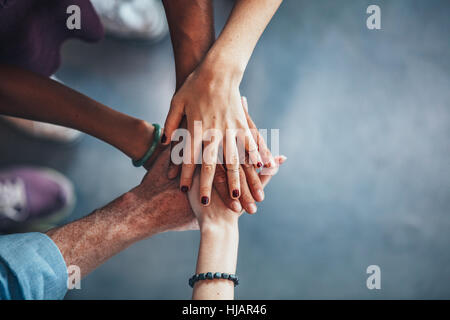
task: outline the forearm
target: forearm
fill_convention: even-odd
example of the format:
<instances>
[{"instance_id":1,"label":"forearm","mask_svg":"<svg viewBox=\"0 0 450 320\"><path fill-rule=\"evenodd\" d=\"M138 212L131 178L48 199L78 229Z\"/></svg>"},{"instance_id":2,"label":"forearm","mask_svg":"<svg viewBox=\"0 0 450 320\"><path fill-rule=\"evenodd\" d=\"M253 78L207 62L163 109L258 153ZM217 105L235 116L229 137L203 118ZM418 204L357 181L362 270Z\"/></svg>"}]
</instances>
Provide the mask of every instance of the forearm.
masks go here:
<instances>
[{"instance_id":1,"label":"forearm","mask_svg":"<svg viewBox=\"0 0 450 320\"><path fill-rule=\"evenodd\" d=\"M46 234L55 242L63 256L67 266L75 265L80 268L82 276L84 277L111 257L142 238L150 236L157 232L156 227L156 222L153 224L150 213L146 213L146 221L139 226L136 226L140 219L136 219L137 213L142 207L130 191L104 207L81 219L64 226L50 230Z\"/></svg>"},{"instance_id":2,"label":"forearm","mask_svg":"<svg viewBox=\"0 0 450 320\"><path fill-rule=\"evenodd\" d=\"M280 5L283 0L237 0L235 5L225 26L220 35L212 47L207 56L208 63L213 64L218 68L232 73L240 81L254 49L260 37Z\"/></svg>"},{"instance_id":3,"label":"forearm","mask_svg":"<svg viewBox=\"0 0 450 320\"><path fill-rule=\"evenodd\" d=\"M152 126L141 120L131 117L107 107L57 82L16 67L4 65L0 65L0 114L14 116L32 120L47 122L73 128L91 135L112 145L134 159L142 157L148 147L153 135Z\"/></svg>"},{"instance_id":4,"label":"forearm","mask_svg":"<svg viewBox=\"0 0 450 320\"><path fill-rule=\"evenodd\" d=\"M224 225L215 225L207 226L203 225L201 228L201 237L199 249L196 273L219 272L231 274L235 274L237 261L239 235L237 217L232 223L228 223ZM212 280L202 280L195 283L193 293L193 299L199 300L212 299L222 299L229 300L234 298L234 284L231 280L217 279Z\"/></svg>"},{"instance_id":5,"label":"forearm","mask_svg":"<svg viewBox=\"0 0 450 320\"><path fill-rule=\"evenodd\" d=\"M189 74L194 71L214 42L215 38L212 0L165 0L163 1L170 30L175 60L177 89L181 86Z\"/></svg>"}]
</instances>

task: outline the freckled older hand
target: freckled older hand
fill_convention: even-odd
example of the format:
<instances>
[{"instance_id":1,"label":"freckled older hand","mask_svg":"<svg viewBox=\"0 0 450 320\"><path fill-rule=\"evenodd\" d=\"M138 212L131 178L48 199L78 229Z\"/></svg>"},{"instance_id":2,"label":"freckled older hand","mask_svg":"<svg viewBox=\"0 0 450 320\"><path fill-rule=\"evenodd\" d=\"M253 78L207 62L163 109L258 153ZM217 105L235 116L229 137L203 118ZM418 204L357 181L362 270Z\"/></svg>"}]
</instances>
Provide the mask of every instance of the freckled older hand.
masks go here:
<instances>
[{"instance_id":1,"label":"freckled older hand","mask_svg":"<svg viewBox=\"0 0 450 320\"><path fill-rule=\"evenodd\" d=\"M135 212L133 218L136 221L135 226L145 234L146 230L154 229L154 225L150 229L146 224L158 222L157 232L193 230L198 229L198 225L188 200L186 193L180 191L177 180L171 180L167 178L167 170L169 163L170 152L169 148L161 148L160 153L153 163L150 169L143 179L140 185L129 192L135 196L134 201L138 202L141 209ZM153 210L157 206L159 210Z\"/></svg>"}]
</instances>

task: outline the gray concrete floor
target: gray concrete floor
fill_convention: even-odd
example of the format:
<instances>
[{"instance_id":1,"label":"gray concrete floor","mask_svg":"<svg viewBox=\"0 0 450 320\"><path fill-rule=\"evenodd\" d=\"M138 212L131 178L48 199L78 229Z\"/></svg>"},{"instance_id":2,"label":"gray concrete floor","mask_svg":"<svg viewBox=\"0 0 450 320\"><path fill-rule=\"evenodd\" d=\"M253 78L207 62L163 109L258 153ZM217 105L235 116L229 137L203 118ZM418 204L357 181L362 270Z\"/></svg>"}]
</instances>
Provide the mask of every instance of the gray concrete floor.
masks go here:
<instances>
[{"instance_id":1,"label":"gray concrete floor","mask_svg":"<svg viewBox=\"0 0 450 320\"><path fill-rule=\"evenodd\" d=\"M238 271L243 283L237 288L237 299L382 298L450 298L450 41L450 4L446 1L399 0L395 1L292 1L286 0L263 36L248 67L240 90L248 97L253 118L260 128L280 128L281 152L288 156L288 162L267 190L267 197L256 216L242 217ZM156 46L106 39L95 45L72 41L64 46L62 69L56 74L70 86L118 110L155 122L163 122L174 87L174 72L169 38ZM193 273L199 236L196 232L163 234L138 243L110 260L82 281L82 289L68 293L67 299L182 299L191 297L187 279ZM64 147L27 139L5 127L0 127L0 167L18 163L50 166L63 172L75 182L78 204L72 219L81 217L136 185L145 172L133 168L126 157L109 146L87 136L76 146ZM370 31L365 27L366 9L369 4L380 4L382 11L382 31ZM366 267L373 264L381 266L382 289L369 291L366 287ZM230 1L216 1L217 25L221 26L231 5Z\"/></svg>"}]
</instances>

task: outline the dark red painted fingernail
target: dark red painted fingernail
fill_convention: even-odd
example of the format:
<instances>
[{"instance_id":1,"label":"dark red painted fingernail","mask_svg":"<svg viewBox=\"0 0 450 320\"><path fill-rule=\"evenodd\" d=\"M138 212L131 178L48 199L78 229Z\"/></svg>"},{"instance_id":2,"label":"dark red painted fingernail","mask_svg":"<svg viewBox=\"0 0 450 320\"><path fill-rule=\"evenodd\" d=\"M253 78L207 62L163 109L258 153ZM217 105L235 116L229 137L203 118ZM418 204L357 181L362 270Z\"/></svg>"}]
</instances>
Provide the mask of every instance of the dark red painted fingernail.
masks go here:
<instances>
[{"instance_id":1,"label":"dark red painted fingernail","mask_svg":"<svg viewBox=\"0 0 450 320\"><path fill-rule=\"evenodd\" d=\"M161 143L163 143L164 144L167 140L167 138L165 134L163 134L161 138Z\"/></svg>"},{"instance_id":2,"label":"dark red painted fingernail","mask_svg":"<svg viewBox=\"0 0 450 320\"><path fill-rule=\"evenodd\" d=\"M181 185L181 191L185 193L188 192L188 187L183 185L182 187Z\"/></svg>"},{"instance_id":3,"label":"dark red painted fingernail","mask_svg":"<svg viewBox=\"0 0 450 320\"><path fill-rule=\"evenodd\" d=\"M262 162L258 162L257 165L258 169L259 168L263 166Z\"/></svg>"},{"instance_id":4,"label":"dark red painted fingernail","mask_svg":"<svg viewBox=\"0 0 450 320\"><path fill-rule=\"evenodd\" d=\"M207 205L209 202L209 198L207 196L203 196L201 199L201 203L204 205Z\"/></svg>"},{"instance_id":5,"label":"dark red painted fingernail","mask_svg":"<svg viewBox=\"0 0 450 320\"><path fill-rule=\"evenodd\" d=\"M239 196L239 190L236 189L232 191L232 194L234 198L238 198Z\"/></svg>"}]
</instances>

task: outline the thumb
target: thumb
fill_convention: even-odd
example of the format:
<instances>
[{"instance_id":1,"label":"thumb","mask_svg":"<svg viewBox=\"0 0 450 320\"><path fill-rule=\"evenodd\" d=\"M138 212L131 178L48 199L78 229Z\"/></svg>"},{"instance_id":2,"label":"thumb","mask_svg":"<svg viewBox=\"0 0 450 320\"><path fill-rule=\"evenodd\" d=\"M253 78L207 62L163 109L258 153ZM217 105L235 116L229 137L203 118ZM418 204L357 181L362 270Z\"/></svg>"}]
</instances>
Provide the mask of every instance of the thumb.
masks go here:
<instances>
[{"instance_id":1,"label":"thumb","mask_svg":"<svg viewBox=\"0 0 450 320\"><path fill-rule=\"evenodd\" d=\"M174 98L173 97L171 104L169 112L165 122L164 128L164 132L161 139L161 143L165 145L169 144L173 133L179 126L181 121L184 114L184 105Z\"/></svg>"}]
</instances>

